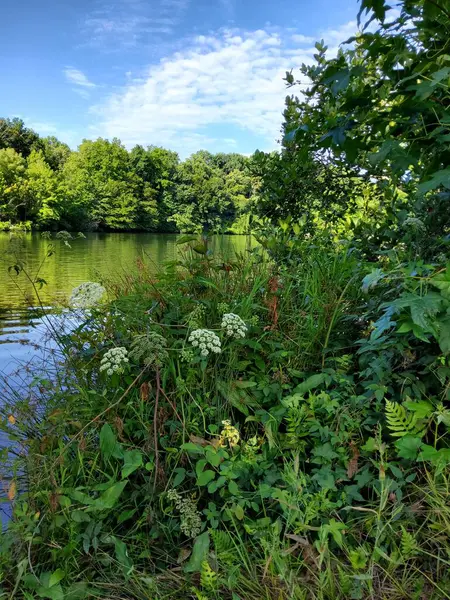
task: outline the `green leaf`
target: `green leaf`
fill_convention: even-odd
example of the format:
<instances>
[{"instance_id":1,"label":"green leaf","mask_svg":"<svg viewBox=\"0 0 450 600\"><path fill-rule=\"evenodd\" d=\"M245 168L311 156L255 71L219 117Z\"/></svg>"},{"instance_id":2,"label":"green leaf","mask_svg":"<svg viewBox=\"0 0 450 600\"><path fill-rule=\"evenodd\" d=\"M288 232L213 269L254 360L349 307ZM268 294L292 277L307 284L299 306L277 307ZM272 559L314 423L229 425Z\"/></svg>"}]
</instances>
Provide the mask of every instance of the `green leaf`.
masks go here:
<instances>
[{"instance_id":1,"label":"green leaf","mask_svg":"<svg viewBox=\"0 0 450 600\"><path fill-rule=\"evenodd\" d=\"M71 511L70 516L73 521L77 523L85 522L89 522L91 519L89 515L84 511L80 510L75 510Z\"/></svg>"},{"instance_id":2,"label":"green leaf","mask_svg":"<svg viewBox=\"0 0 450 600\"><path fill-rule=\"evenodd\" d=\"M105 423L101 429L100 434L100 449L103 457L106 461L112 456L116 446L117 440L115 435L111 427L108 423Z\"/></svg>"},{"instance_id":3,"label":"green leaf","mask_svg":"<svg viewBox=\"0 0 450 600\"><path fill-rule=\"evenodd\" d=\"M427 192L443 186L450 189L450 168L445 168L447 169L440 170L434 173L430 179L425 182L421 183L418 187L418 192L423 194Z\"/></svg>"},{"instance_id":4,"label":"green leaf","mask_svg":"<svg viewBox=\"0 0 450 600\"><path fill-rule=\"evenodd\" d=\"M88 593L90 595L89 589L87 583L83 582L78 582L71 585L69 589L65 593L64 600L83 600L88 597Z\"/></svg>"},{"instance_id":5,"label":"green leaf","mask_svg":"<svg viewBox=\"0 0 450 600\"><path fill-rule=\"evenodd\" d=\"M191 442L188 442L181 445L181 449L189 453L196 454L204 454L205 452L204 448L202 446L195 444Z\"/></svg>"},{"instance_id":6,"label":"green leaf","mask_svg":"<svg viewBox=\"0 0 450 600\"><path fill-rule=\"evenodd\" d=\"M60 582L65 576L65 572L61 569L56 569L51 575L49 580L48 587L52 587Z\"/></svg>"},{"instance_id":7,"label":"green leaf","mask_svg":"<svg viewBox=\"0 0 450 600\"><path fill-rule=\"evenodd\" d=\"M83 582L78 582L71 585L69 589L65 593L64 600L83 600L90 595L89 589L87 583Z\"/></svg>"},{"instance_id":8,"label":"green leaf","mask_svg":"<svg viewBox=\"0 0 450 600\"><path fill-rule=\"evenodd\" d=\"M446 354L450 352L450 317L445 318L439 321L439 345L442 352Z\"/></svg>"},{"instance_id":9,"label":"green leaf","mask_svg":"<svg viewBox=\"0 0 450 600\"><path fill-rule=\"evenodd\" d=\"M362 446L361 447L362 450L369 452L373 452L377 450L377 446L376 441L374 437L369 437L366 441L366 443Z\"/></svg>"},{"instance_id":10,"label":"green leaf","mask_svg":"<svg viewBox=\"0 0 450 600\"><path fill-rule=\"evenodd\" d=\"M222 460L221 455L216 452L208 448L207 447L205 457L206 455L206 459L212 466L217 467L219 466Z\"/></svg>"},{"instance_id":11,"label":"green leaf","mask_svg":"<svg viewBox=\"0 0 450 600\"><path fill-rule=\"evenodd\" d=\"M422 419L427 418L431 416L434 410L433 405L429 402L424 400L418 401L407 400L402 403L407 409L413 411L416 415L418 419Z\"/></svg>"},{"instance_id":12,"label":"green leaf","mask_svg":"<svg viewBox=\"0 0 450 600\"><path fill-rule=\"evenodd\" d=\"M234 506L234 513L237 519L242 521L244 519L244 515L245 516L243 507L240 505L238 504Z\"/></svg>"},{"instance_id":13,"label":"green leaf","mask_svg":"<svg viewBox=\"0 0 450 600\"><path fill-rule=\"evenodd\" d=\"M114 538L115 555L118 562L122 567L123 572L126 578L128 577L130 573L133 566L132 561L128 555L127 545L121 540L115 537Z\"/></svg>"},{"instance_id":14,"label":"green leaf","mask_svg":"<svg viewBox=\"0 0 450 600\"><path fill-rule=\"evenodd\" d=\"M324 462L331 462L339 456L333 449L330 443L328 442L314 448L313 452L314 458L311 459L312 462L321 464Z\"/></svg>"},{"instance_id":15,"label":"green leaf","mask_svg":"<svg viewBox=\"0 0 450 600\"><path fill-rule=\"evenodd\" d=\"M257 386L257 382L253 381L246 381L236 380L234 383L234 384L237 388L244 389L251 388Z\"/></svg>"},{"instance_id":16,"label":"green leaf","mask_svg":"<svg viewBox=\"0 0 450 600\"><path fill-rule=\"evenodd\" d=\"M184 568L184 571L188 573L200 572L202 562L206 559L210 544L210 540L208 532L204 532L198 536L195 540L191 556L189 561Z\"/></svg>"},{"instance_id":17,"label":"green leaf","mask_svg":"<svg viewBox=\"0 0 450 600\"><path fill-rule=\"evenodd\" d=\"M325 489L329 489L336 490L335 483L335 478L333 473L330 467L327 466L322 468L311 478L316 481L320 488Z\"/></svg>"},{"instance_id":18,"label":"green leaf","mask_svg":"<svg viewBox=\"0 0 450 600\"><path fill-rule=\"evenodd\" d=\"M132 509L124 511L118 515L117 521L119 524L124 522L132 518L137 511L137 509Z\"/></svg>"},{"instance_id":19,"label":"green leaf","mask_svg":"<svg viewBox=\"0 0 450 600\"><path fill-rule=\"evenodd\" d=\"M175 488L183 482L186 476L186 469L182 468L176 468L174 471L176 474L174 478L172 483L172 487Z\"/></svg>"},{"instance_id":20,"label":"green leaf","mask_svg":"<svg viewBox=\"0 0 450 600\"><path fill-rule=\"evenodd\" d=\"M386 276L382 269L377 268L369 274L364 277L362 284L362 291L367 294L369 290L376 286L379 281L380 281Z\"/></svg>"},{"instance_id":21,"label":"green leaf","mask_svg":"<svg viewBox=\"0 0 450 600\"><path fill-rule=\"evenodd\" d=\"M42 586L36 590L37 595L41 598L45 598L51 600L64 600L65 596L64 592L61 586L58 584L50 588Z\"/></svg>"},{"instance_id":22,"label":"green leaf","mask_svg":"<svg viewBox=\"0 0 450 600\"><path fill-rule=\"evenodd\" d=\"M402 438L396 441L395 445L397 449L399 457L404 458L410 460L415 460L417 456L419 451L423 444L420 438L409 435L407 435Z\"/></svg>"},{"instance_id":23,"label":"green leaf","mask_svg":"<svg viewBox=\"0 0 450 600\"><path fill-rule=\"evenodd\" d=\"M295 388L295 393L304 394L309 391L318 387L325 382L329 380L329 375L324 373L320 373L311 376Z\"/></svg>"},{"instance_id":24,"label":"green leaf","mask_svg":"<svg viewBox=\"0 0 450 600\"><path fill-rule=\"evenodd\" d=\"M128 480L118 482L113 485L104 492L99 498L95 500L94 504L87 510L105 510L112 509L117 503L119 498L128 482Z\"/></svg>"},{"instance_id":25,"label":"green leaf","mask_svg":"<svg viewBox=\"0 0 450 600\"><path fill-rule=\"evenodd\" d=\"M436 287L440 290L442 295L448 300L450 300L450 270L448 267L446 271L435 276L430 279L430 283Z\"/></svg>"},{"instance_id":26,"label":"green leaf","mask_svg":"<svg viewBox=\"0 0 450 600\"><path fill-rule=\"evenodd\" d=\"M239 495L239 488L235 481L231 480L228 485L228 489L231 494L234 495Z\"/></svg>"},{"instance_id":27,"label":"green leaf","mask_svg":"<svg viewBox=\"0 0 450 600\"><path fill-rule=\"evenodd\" d=\"M196 485L201 486L207 486L215 477L215 472L211 470L205 470L198 476L197 480Z\"/></svg>"},{"instance_id":28,"label":"green leaf","mask_svg":"<svg viewBox=\"0 0 450 600\"><path fill-rule=\"evenodd\" d=\"M142 454L139 450L135 449L124 453L124 465L121 474L123 479L128 477L132 473L142 466L143 462L143 458Z\"/></svg>"}]
</instances>

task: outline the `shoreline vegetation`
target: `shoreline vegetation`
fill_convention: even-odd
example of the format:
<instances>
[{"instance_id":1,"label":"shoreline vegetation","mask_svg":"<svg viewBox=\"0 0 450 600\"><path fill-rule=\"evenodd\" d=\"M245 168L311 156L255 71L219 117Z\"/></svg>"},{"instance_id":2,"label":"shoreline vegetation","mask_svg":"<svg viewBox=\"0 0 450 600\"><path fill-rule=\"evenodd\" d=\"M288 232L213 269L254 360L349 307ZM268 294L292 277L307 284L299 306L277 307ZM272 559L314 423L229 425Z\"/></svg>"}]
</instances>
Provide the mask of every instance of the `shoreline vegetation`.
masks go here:
<instances>
[{"instance_id":1,"label":"shoreline vegetation","mask_svg":"<svg viewBox=\"0 0 450 600\"><path fill-rule=\"evenodd\" d=\"M177 153L158 147L136 146L128 152L117 138L110 141L100 138L94 141L84 140L75 152L54 137L42 138L19 119L0 119L0 231L60 230L79 231L118 231L167 233L184 232L199 232L206 228L213 233L248 233L252 220L252 213L258 197L259 179L253 171L255 157L223 153L213 154L202 150L181 162Z\"/></svg>"},{"instance_id":2,"label":"shoreline vegetation","mask_svg":"<svg viewBox=\"0 0 450 600\"><path fill-rule=\"evenodd\" d=\"M193 232L179 238L180 256L156 271L142 259L134 270L80 285L69 299L75 328L55 331L61 353L55 377L36 376L27 394L12 394L0 407L2 429L10 436L14 458L3 450L1 471L11 473L3 489L14 514L0 541L0 599L217 600L440 600L450 597L450 352L450 119L450 12L438 1L401 2L394 16L380 0L361 0L359 18L372 24L330 59L321 43L316 43L315 65L302 65L302 78L308 77L312 84L299 98L293 73L285 75L292 92L286 100L281 153L258 154L252 167L258 178L255 233L259 244L229 258L213 254L209 236L219 228L221 211L197 213L188 200L179 222L192 230L193 215L199 215ZM18 252L10 265L11 276L30 280L39 296L40 275L29 273ZM70 243L70 233L45 234L51 261L53 236Z\"/></svg>"}]
</instances>

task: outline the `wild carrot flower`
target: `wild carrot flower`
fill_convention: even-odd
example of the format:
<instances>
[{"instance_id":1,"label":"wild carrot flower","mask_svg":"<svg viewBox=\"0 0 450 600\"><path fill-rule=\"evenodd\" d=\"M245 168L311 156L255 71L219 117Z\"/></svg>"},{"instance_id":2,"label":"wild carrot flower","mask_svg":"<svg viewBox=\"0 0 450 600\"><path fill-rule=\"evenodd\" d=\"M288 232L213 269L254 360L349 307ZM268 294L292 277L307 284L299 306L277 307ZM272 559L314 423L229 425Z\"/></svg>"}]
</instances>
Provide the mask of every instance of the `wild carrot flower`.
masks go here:
<instances>
[{"instance_id":1,"label":"wild carrot flower","mask_svg":"<svg viewBox=\"0 0 450 600\"><path fill-rule=\"evenodd\" d=\"M197 329L190 334L188 340L194 348L198 348L202 357L207 357L211 351L212 352L217 354L221 352L221 343L219 337L213 332L209 330L203 329Z\"/></svg>"},{"instance_id":2,"label":"wild carrot flower","mask_svg":"<svg viewBox=\"0 0 450 600\"><path fill-rule=\"evenodd\" d=\"M230 337L234 337L235 339L244 338L248 330L248 329L244 321L237 315L232 313L228 313L223 315L221 326L225 330L225 334Z\"/></svg>"},{"instance_id":3,"label":"wild carrot flower","mask_svg":"<svg viewBox=\"0 0 450 600\"><path fill-rule=\"evenodd\" d=\"M92 282L86 282L73 289L70 298L70 305L76 308L90 308L98 304L105 292L105 288L98 283Z\"/></svg>"},{"instance_id":4,"label":"wild carrot flower","mask_svg":"<svg viewBox=\"0 0 450 600\"><path fill-rule=\"evenodd\" d=\"M107 375L111 376L115 373L122 373L125 366L129 361L128 356L127 348L119 347L117 348L113 348L107 351L101 360L100 368L100 372L106 371Z\"/></svg>"},{"instance_id":5,"label":"wild carrot flower","mask_svg":"<svg viewBox=\"0 0 450 600\"><path fill-rule=\"evenodd\" d=\"M194 538L200 533L202 524L201 515L198 511L196 502L190 498L183 498L176 490L172 489L167 492L167 498L171 501L175 503L175 508L179 511L181 519L180 528L183 533L188 537Z\"/></svg>"}]
</instances>

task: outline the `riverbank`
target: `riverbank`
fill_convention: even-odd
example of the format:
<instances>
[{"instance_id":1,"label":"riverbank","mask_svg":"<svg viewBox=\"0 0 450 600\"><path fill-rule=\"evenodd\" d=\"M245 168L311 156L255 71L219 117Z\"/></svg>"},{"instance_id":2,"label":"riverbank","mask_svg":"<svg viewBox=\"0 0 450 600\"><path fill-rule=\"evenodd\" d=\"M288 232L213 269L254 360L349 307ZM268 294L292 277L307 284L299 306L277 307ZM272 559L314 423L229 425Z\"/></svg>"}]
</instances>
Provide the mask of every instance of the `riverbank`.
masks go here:
<instances>
[{"instance_id":1,"label":"riverbank","mask_svg":"<svg viewBox=\"0 0 450 600\"><path fill-rule=\"evenodd\" d=\"M0 545L1 592L7 597L88 598L228 598L232 600L327 598L441 598L450 596L449 563L448 412L442 402L443 386L433 374L441 362L440 340L430 335L426 342L386 321L386 301L413 292L426 301L430 292L436 301L442 269L437 265L412 276L399 264L385 261L378 271L341 245L311 243L289 230L264 240L269 253L258 247L229 259L188 249L181 260L155 272L144 260L138 273L105 279L103 305L77 312L85 321L60 341L67 357L56 382L39 381L42 416L35 420L36 409L25 402L5 410L3 427L28 449L17 465L27 473L28 494L19 494L13 480L6 491L14 505L14 518ZM398 307L398 322L406 322L411 309L404 303ZM449 301L443 294L437 319ZM97 285L85 299L103 292ZM84 306L83 292L73 299Z\"/></svg>"}]
</instances>

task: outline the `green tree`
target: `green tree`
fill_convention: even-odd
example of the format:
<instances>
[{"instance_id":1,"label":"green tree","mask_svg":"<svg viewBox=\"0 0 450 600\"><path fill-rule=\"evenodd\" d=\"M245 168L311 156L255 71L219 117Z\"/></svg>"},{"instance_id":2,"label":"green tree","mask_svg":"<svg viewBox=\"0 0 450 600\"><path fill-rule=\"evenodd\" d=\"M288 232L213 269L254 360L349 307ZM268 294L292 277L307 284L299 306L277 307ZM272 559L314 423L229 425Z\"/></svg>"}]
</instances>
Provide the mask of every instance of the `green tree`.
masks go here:
<instances>
[{"instance_id":1,"label":"green tree","mask_svg":"<svg viewBox=\"0 0 450 600\"><path fill-rule=\"evenodd\" d=\"M0 149L0 219L14 222L26 219L29 211L28 198L26 191L26 181L25 177L26 169L26 160L12 148Z\"/></svg>"},{"instance_id":2,"label":"green tree","mask_svg":"<svg viewBox=\"0 0 450 600\"><path fill-rule=\"evenodd\" d=\"M59 222L62 199L62 192L57 175L50 167L45 160L43 152L33 150L28 158L26 174L27 178L27 194L31 211L30 216L40 228L52 228L57 226Z\"/></svg>"},{"instance_id":3,"label":"green tree","mask_svg":"<svg viewBox=\"0 0 450 600\"><path fill-rule=\"evenodd\" d=\"M176 153L159 147L150 146L146 149L138 145L133 148L130 153L130 161L134 172L139 179L139 197L140 195L138 222L140 227L153 231L173 230L174 228L167 225L167 217L168 207L173 205L176 192L176 183L179 158Z\"/></svg>"},{"instance_id":4,"label":"green tree","mask_svg":"<svg viewBox=\"0 0 450 600\"><path fill-rule=\"evenodd\" d=\"M214 165L213 156L205 151L200 151L181 163L178 170L178 182L176 200L172 205L172 213L169 220L174 222L179 230L183 232L223 232L234 219L235 210L226 187L224 173Z\"/></svg>"},{"instance_id":5,"label":"green tree","mask_svg":"<svg viewBox=\"0 0 450 600\"><path fill-rule=\"evenodd\" d=\"M41 139L42 148L45 159L48 165L55 171L61 170L71 153L71 151L68 145L60 141L54 136L49 136Z\"/></svg>"},{"instance_id":6,"label":"green tree","mask_svg":"<svg viewBox=\"0 0 450 600\"><path fill-rule=\"evenodd\" d=\"M131 169L129 154L117 138L110 141L99 138L95 141L84 140L77 152L72 153L66 161L63 170L66 192L70 200L65 217L70 222L77 225L81 223L94 228L119 229L133 229L137 227L138 192L140 181Z\"/></svg>"},{"instance_id":7,"label":"green tree","mask_svg":"<svg viewBox=\"0 0 450 600\"><path fill-rule=\"evenodd\" d=\"M352 45L340 50L336 58L327 59L324 43L317 44L316 64L301 66L302 79L309 77L312 83L301 98L294 95L288 97L285 115L285 148L304 157L312 155L337 168L353 168L378 182L384 202L384 225L373 240L374 246L393 245L401 233L403 225L410 216L420 217L434 241L450 230L450 216L447 205L450 194L450 126L448 117L450 73L450 55L448 49L450 29L450 13L441 0L404 0L399 3L400 16L391 20L388 4L378 0L362 0L360 16L368 14L368 21L379 24L376 32L365 29L352 40ZM287 81L291 87L297 83L293 75L288 72Z\"/></svg>"},{"instance_id":8,"label":"green tree","mask_svg":"<svg viewBox=\"0 0 450 600\"><path fill-rule=\"evenodd\" d=\"M10 118L0 118L0 149L12 148L26 159L33 149L40 149L42 146L39 135L31 129L26 127L23 121L18 118L8 119Z\"/></svg>"}]
</instances>

